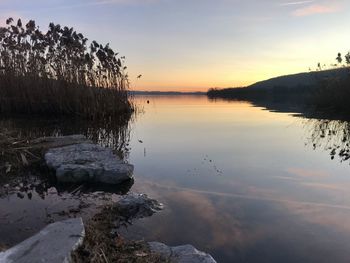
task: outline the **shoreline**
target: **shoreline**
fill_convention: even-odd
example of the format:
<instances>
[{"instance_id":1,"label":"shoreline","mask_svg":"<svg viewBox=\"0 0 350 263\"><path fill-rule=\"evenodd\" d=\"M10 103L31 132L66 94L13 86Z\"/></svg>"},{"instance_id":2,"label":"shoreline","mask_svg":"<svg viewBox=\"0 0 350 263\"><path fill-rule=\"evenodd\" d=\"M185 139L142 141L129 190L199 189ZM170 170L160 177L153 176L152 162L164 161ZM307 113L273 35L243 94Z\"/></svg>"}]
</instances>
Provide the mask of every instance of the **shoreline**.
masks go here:
<instances>
[{"instance_id":1,"label":"shoreline","mask_svg":"<svg viewBox=\"0 0 350 263\"><path fill-rule=\"evenodd\" d=\"M199 251L189 245L181 247L172 248L160 243L148 243L143 240L128 240L117 232L120 227L131 225L135 219L151 216L156 212L162 209L162 205L157 200L149 199L146 195L140 194L127 194L128 189L118 197L118 202L105 192L100 192L102 203L95 205L90 204L88 200L84 201L85 197L83 191L84 182L79 185L65 195L74 195L79 204L76 208L48 214L45 223L50 227L53 222L64 222L64 218L79 218L86 208L89 216L83 219L85 227L85 236L82 245L72 252L72 262L106 262L110 260L114 262L126 262L122 260L137 262L169 262L178 258L185 257L192 257L194 261L203 258L210 258L211 262L215 262L210 255ZM37 170L40 173L44 173L48 177L54 176L51 169L46 166L44 155L51 149L64 148L86 142L81 136L56 137L33 139L22 139L14 137L8 143L7 151L12 154L17 154L22 157L18 162L16 169L5 167L5 176L11 174L21 174L25 171ZM5 190L4 195L13 195L17 192L17 197L22 199L26 196L19 193L20 189L15 186L18 182L13 185L9 184L1 184ZM1 245L0 259L27 241L26 240L14 246L13 249L8 246ZM15 151L27 150L27 155L34 156L33 160L27 159L22 152ZM30 237L35 239L36 233L39 229L34 227L33 233ZM173 253L167 253L173 249L178 250L175 259ZM31 188L21 183L20 183L21 188ZM33 198L27 192L27 199ZM17 180L21 181L21 175L19 175ZM92 196L90 201L94 202L94 197ZM57 221L57 214L61 219ZM5 135L3 134L3 144ZM95 260L100 257L100 261ZM19 143L13 143L14 140ZM1 177L5 177L3 173Z\"/></svg>"}]
</instances>

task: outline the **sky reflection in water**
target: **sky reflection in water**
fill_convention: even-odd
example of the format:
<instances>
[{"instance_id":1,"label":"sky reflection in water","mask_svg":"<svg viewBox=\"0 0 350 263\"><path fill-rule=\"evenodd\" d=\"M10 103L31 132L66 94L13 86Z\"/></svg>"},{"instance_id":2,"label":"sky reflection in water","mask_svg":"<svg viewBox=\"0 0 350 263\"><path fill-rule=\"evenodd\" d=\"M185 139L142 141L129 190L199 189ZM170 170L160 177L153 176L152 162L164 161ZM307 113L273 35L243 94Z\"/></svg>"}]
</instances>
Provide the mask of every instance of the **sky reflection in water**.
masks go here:
<instances>
[{"instance_id":1,"label":"sky reflection in water","mask_svg":"<svg viewBox=\"0 0 350 263\"><path fill-rule=\"evenodd\" d=\"M244 102L208 101L205 96L176 97L137 97L136 99L144 108L144 113L139 115L131 131L130 162L135 164L135 183L133 190L147 193L165 203L166 209L154 217L137 222L134 226L128 229L128 234L133 237L144 237L148 240L158 240L174 245L189 243L209 252L220 262L348 262L350 258L348 254L350 247L350 192L349 162L340 163L338 159L332 160L326 147L313 149L313 126L315 122L283 113L272 113Z\"/></svg>"},{"instance_id":2,"label":"sky reflection in water","mask_svg":"<svg viewBox=\"0 0 350 263\"><path fill-rule=\"evenodd\" d=\"M67 123L58 121L1 120L1 126L19 130L25 135L41 136L83 133L95 142L123 151L124 155L135 167L135 185L129 184L126 189L145 193L165 204L165 209L152 217L138 221L124 232L130 237L161 241L171 245L190 244L210 253L220 262L349 262L350 238L350 194L349 162L345 154L338 159L337 153L349 150L350 134L350 125L346 122L309 119L294 116L290 113L270 112L246 102L209 101L205 96L152 96L134 98L143 107L143 113L137 115L132 123L94 125L86 123ZM21 199L15 193L0 199L0 211L6 211L0 218L0 242L14 244L36 232L48 223L48 219L60 220L66 217L59 212L79 207L82 197L69 194L70 190L60 189L58 185L48 183L44 200L33 191L31 200L25 196ZM107 191L107 196L93 197L99 189L87 190L83 202L92 204L77 215L88 218L92 211L107 197L112 200L116 198L114 191ZM38 180L39 186L46 180L34 176L32 180Z\"/></svg>"}]
</instances>

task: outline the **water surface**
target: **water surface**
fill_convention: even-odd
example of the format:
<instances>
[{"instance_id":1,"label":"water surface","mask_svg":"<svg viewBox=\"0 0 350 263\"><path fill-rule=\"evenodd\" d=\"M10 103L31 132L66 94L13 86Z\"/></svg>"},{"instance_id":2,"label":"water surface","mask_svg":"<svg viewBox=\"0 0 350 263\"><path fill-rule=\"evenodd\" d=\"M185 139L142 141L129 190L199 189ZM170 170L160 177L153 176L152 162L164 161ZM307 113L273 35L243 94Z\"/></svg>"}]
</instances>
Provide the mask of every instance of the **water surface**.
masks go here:
<instances>
[{"instance_id":1,"label":"water surface","mask_svg":"<svg viewBox=\"0 0 350 263\"><path fill-rule=\"evenodd\" d=\"M165 209L153 217L137 221L122 232L129 237L151 241L157 240L171 245L192 244L201 250L209 252L219 262L350 262L350 172L349 160L350 124L344 121L308 119L295 114L289 109L286 113L270 111L247 102L211 101L205 96L151 96L134 98L142 110L131 124L96 126L53 121L4 120L0 125L38 136L83 133L96 142L122 152L125 159L135 165L135 182L128 185L122 190L91 189L77 196L73 194L75 187L64 189L52 182L35 184L36 177L26 176L35 190L26 190L19 197L17 192L0 197L0 243L14 244L33 234L50 221L65 218L70 209L85 208L70 216L82 216L88 218L94 209L104 203L105 199L114 200L116 194L125 194L128 190L145 193L165 204ZM31 199L26 195L31 192Z\"/></svg>"},{"instance_id":2,"label":"water surface","mask_svg":"<svg viewBox=\"0 0 350 263\"><path fill-rule=\"evenodd\" d=\"M131 130L130 162L135 164L135 184L132 190L146 193L157 198L165 204L166 209L154 217L140 221L126 231L130 237L160 240L170 245L191 244L202 250L208 251L220 262L350 262L350 173L349 161L342 161L336 155L333 161L330 154L334 148L347 147L343 129L348 128L343 122L328 122L297 117L291 113L270 112L246 102L209 101L205 96L184 96L160 97L138 97L137 101L144 106L144 113L139 115ZM323 125L323 132L318 128Z\"/></svg>"}]
</instances>

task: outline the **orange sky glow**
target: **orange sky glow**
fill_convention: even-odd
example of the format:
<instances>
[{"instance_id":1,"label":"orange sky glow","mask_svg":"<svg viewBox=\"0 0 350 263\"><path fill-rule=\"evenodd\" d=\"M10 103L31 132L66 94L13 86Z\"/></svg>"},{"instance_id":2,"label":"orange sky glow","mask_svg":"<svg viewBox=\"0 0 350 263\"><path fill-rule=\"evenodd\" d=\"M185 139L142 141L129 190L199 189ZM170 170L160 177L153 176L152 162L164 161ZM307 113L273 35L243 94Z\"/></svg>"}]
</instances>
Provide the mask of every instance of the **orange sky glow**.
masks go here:
<instances>
[{"instance_id":1,"label":"orange sky glow","mask_svg":"<svg viewBox=\"0 0 350 263\"><path fill-rule=\"evenodd\" d=\"M73 27L91 40L95 39L102 43L107 43L125 57L131 84L131 89L136 90L181 91L204 91L213 87L241 87L276 76L309 71L309 69L316 69L317 63L326 64L327 69L334 63L337 52L347 53L350 49L350 36L347 32L350 21L350 2L345 0L249 0L245 1L211 0L88 0L70 1L66 0L50 1L39 0L30 3L17 0L0 0L0 24L4 24L5 19L10 16L16 18L20 17L24 20L35 19L42 30L51 22ZM136 79L141 73L143 78Z\"/></svg>"}]
</instances>

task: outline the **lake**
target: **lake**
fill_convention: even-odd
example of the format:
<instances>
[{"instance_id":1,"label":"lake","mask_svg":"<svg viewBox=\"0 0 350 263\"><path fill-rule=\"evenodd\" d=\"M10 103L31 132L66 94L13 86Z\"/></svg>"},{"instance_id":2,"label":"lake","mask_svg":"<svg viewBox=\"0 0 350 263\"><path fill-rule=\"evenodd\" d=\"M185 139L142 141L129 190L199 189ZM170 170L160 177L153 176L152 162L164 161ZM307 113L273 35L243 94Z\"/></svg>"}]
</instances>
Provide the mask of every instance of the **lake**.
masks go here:
<instances>
[{"instance_id":1,"label":"lake","mask_svg":"<svg viewBox=\"0 0 350 263\"><path fill-rule=\"evenodd\" d=\"M205 96L174 96L172 97L145 97L136 99L144 107L144 114L139 115L131 130L131 141L130 162L135 164L135 184L132 189L147 193L165 204L165 210L151 218L139 221L127 231L130 236L150 240L160 240L170 245L191 244L202 250L210 252L218 262L349 262L350 258L350 169L349 162L340 162L339 158L331 159L329 147L336 144L338 136L317 136L317 128L322 121L310 120L290 114L270 112L246 102L209 101Z\"/></svg>"},{"instance_id":2,"label":"lake","mask_svg":"<svg viewBox=\"0 0 350 263\"><path fill-rule=\"evenodd\" d=\"M140 220L122 231L127 237L152 241L160 241L170 245L192 244L198 249L208 252L219 262L350 262L350 169L348 157L349 141L349 123L345 121L309 119L292 112L273 112L248 102L210 100L205 96L136 96L135 101L141 110L127 127L105 137L106 129L99 129L95 140L105 145L113 144L114 138L122 144L125 158L135 166L135 183L126 190L145 193L166 205L164 210L150 218ZM0 209L8 211L6 216L0 216L0 224L7 224L7 229L0 229L0 237L9 243L17 241L18 237L4 238L15 228L30 223L36 227L19 236L23 239L44 224L45 206L66 195L58 195L55 185L47 187L46 198L18 198L14 194L0 199ZM81 132L89 134L91 128L70 126L59 122L47 124L43 122L23 125L23 121L5 121L1 124L20 128L27 132L31 130L57 135ZM29 206L37 208L32 216L23 218L23 210L28 211Z\"/></svg>"}]
</instances>

